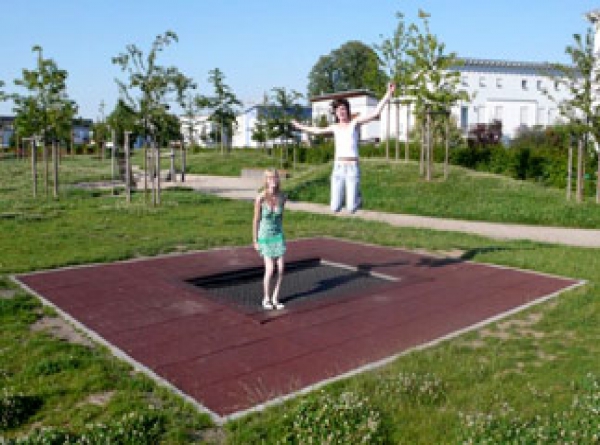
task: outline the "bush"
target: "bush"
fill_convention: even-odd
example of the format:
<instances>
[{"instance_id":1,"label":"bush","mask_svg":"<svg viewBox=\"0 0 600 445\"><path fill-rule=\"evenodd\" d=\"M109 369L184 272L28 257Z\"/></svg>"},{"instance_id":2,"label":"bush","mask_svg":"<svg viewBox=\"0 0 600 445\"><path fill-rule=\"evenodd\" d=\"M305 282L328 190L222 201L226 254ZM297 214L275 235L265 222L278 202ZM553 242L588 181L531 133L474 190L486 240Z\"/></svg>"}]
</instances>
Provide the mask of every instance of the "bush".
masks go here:
<instances>
[{"instance_id":1,"label":"bush","mask_svg":"<svg viewBox=\"0 0 600 445\"><path fill-rule=\"evenodd\" d=\"M475 445L509 444L558 444L567 445L596 444L600 443L600 381L596 376L588 375L582 386L583 393L575 397L571 408L562 412L544 416L536 416L531 419L522 419L516 411L506 404L502 408L499 414L488 414L478 413L470 415L463 415L464 432L463 443Z\"/></svg>"},{"instance_id":2,"label":"bush","mask_svg":"<svg viewBox=\"0 0 600 445\"><path fill-rule=\"evenodd\" d=\"M0 430L7 430L22 425L34 414L35 414L42 405L41 397L14 392L5 387L0 395Z\"/></svg>"},{"instance_id":3,"label":"bush","mask_svg":"<svg viewBox=\"0 0 600 445\"><path fill-rule=\"evenodd\" d=\"M7 445L87 445L107 444L130 445L144 445L158 443L164 430L163 419L155 413L136 413L132 412L123 416L120 420L110 424L95 424L87 426L84 432L79 434L62 430L58 428L51 428L37 429L24 438L8 440Z\"/></svg>"},{"instance_id":4,"label":"bush","mask_svg":"<svg viewBox=\"0 0 600 445\"><path fill-rule=\"evenodd\" d=\"M393 396L414 405L434 405L443 402L446 398L446 385L438 378L431 374L401 373L392 377L381 377L377 389L385 396Z\"/></svg>"},{"instance_id":5,"label":"bush","mask_svg":"<svg viewBox=\"0 0 600 445\"><path fill-rule=\"evenodd\" d=\"M374 444L384 443L385 439L379 412L371 407L368 400L350 392L346 392L336 396L321 392L317 396L304 399L284 416L284 426L287 434L276 443L290 445L300 445L317 444L321 445Z\"/></svg>"}]
</instances>

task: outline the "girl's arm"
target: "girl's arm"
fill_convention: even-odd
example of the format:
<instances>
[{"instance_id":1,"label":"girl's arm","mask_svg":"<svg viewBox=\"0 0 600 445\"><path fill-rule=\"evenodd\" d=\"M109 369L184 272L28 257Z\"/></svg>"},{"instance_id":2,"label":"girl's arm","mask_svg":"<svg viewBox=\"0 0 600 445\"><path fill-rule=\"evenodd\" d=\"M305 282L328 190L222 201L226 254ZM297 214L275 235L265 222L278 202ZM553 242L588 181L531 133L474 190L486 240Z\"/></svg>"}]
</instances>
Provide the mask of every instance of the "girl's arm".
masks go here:
<instances>
[{"instance_id":1,"label":"girl's arm","mask_svg":"<svg viewBox=\"0 0 600 445\"><path fill-rule=\"evenodd\" d=\"M292 126L297 129L313 135L319 135L333 133L333 129L330 126L321 128L322 127L317 127L304 125L295 120L292 120L291 123Z\"/></svg>"},{"instance_id":2,"label":"girl's arm","mask_svg":"<svg viewBox=\"0 0 600 445\"><path fill-rule=\"evenodd\" d=\"M254 210L253 225L253 230L252 234L253 238L253 245L256 250L258 250L258 234L259 222L261 214L262 194L260 194L255 200Z\"/></svg>"},{"instance_id":3,"label":"girl's arm","mask_svg":"<svg viewBox=\"0 0 600 445\"><path fill-rule=\"evenodd\" d=\"M395 90L395 84L389 82L387 92L379 102L374 112L363 117L358 117L355 121L359 124L363 124L371 121L377 119L380 115L383 109L386 104L390 99Z\"/></svg>"}]
</instances>

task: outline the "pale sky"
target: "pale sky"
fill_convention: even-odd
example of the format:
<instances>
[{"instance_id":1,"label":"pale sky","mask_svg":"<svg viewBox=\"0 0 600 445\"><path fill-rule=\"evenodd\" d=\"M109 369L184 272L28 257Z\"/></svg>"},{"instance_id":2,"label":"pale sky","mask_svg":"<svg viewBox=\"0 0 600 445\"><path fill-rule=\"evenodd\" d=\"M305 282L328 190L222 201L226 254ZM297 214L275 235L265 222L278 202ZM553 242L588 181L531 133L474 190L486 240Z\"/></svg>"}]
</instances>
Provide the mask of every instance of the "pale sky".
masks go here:
<instances>
[{"instance_id":1,"label":"pale sky","mask_svg":"<svg viewBox=\"0 0 600 445\"><path fill-rule=\"evenodd\" d=\"M127 44L134 43L147 53L155 36L169 30L176 32L180 40L159 55L158 64L176 66L199 84L198 93L210 95L212 91L206 80L209 70L217 67L223 71L232 90L244 103L257 102L274 87L284 87L305 94L310 70L319 58L351 40L358 40L368 45L382 42L381 36L392 36L396 23L395 12L404 12L407 22L419 23L417 16L419 7L430 14L431 31L452 51L463 57L543 62L569 62L564 48L573 42L573 33L584 33L589 25L582 14L600 7L600 2L589 0L394 0L172 0L168 1L150 0L0 0L2 11L0 26L0 80L4 81L8 92L16 91L12 80L21 77L22 68L35 68L35 54L30 51L33 45L42 45L45 57L54 59L60 68L69 71L67 82L69 97L78 103L80 117L98 119L100 104L104 100L106 115L114 108L119 93L114 78L125 78L110 59L124 51ZM0 114L12 114L12 103L0 104Z\"/></svg>"}]
</instances>

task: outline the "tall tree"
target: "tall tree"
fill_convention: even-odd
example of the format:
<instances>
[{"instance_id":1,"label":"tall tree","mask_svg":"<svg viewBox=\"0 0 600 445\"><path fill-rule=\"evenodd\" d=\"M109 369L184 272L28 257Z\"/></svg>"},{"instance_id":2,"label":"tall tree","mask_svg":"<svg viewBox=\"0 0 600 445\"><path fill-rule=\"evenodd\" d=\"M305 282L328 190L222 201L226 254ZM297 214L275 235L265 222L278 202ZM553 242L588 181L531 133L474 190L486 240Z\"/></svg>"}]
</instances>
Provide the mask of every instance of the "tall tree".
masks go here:
<instances>
[{"instance_id":1,"label":"tall tree","mask_svg":"<svg viewBox=\"0 0 600 445\"><path fill-rule=\"evenodd\" d=\"M175 102L183 106L185 92L196 87L194 82L179 71L176 67L159 65L157 61L159 54L167 47L179 39L173 31L166 31L165 33L156 37L147 55L135 44L128 44L125 51L112 58L112 62L120 67L128 76L127 81L116 80L122 99L139 117L145 138L150 136L155 140L160 123L165 119L165 115L170 103Z\"/></svg>"},{"instance_id":2,"label":"tall tree","mask_svg":"<svg viewBox=\"0 0 600 445\"><path fill-rule=\"evenodd\" d=\"M469 100L467 93L459 89L460 77L459 72L450 68L457 66L459 62L454 52L446 53L445 45L436 36L431 33L429 25L429 14L419 10L419 16L422 20L422 28L418 29L414 39L414 43L408 51L413 61L415 71L413 78L416 94L416 107L415 111L424 129L424 141L421 159L425 160L425 175L427 180L431 180L433 172L433 139L431 134L435 119L449 119L451 106L460 100ZM446 159L445 172L447 168L447 160Z\"/></svg>"},{"instance_id":3,"label":"tall tree","mask_svg":"<svg viewBox=\"0 0 600 445\"><path fill-rule=\"evenodd\" d=\"M115 132L117 139L115 142L119 145L122 145L124 141L124 132L131 132L130 138L134 140L139 136L143 136L144 130L134 109L122 99L118 99L114 109L106 118L106 124Z\"/></svg>"},{"instance_id":4,"label":"tall tree","mask_svg":"<svg viewBox=\"0 0 600 445\"><path fill-rule=\"evenodd\" d=\"M252 130L251 138L258 143L266 150L267 143L272 137L269 123L270 119L270 111L272 107L269 96L265 93L261 104L257 108L257 115L254 127Z\"/></svg>"},{"instance_id":5,"label":"tall tree","mask_svg":"<svg viewBox=\"0 0 600 445\"><path fill-rule=\"evenodd\" d=\"M368 89L379 95L385 91L387 77L381 68L378 55L372 48L359 41L349 41L327 55L321 56L309 74L308 97L324 94L355 89Z\"/></svg>"},{"instance_id":6,"label":"tall tree","mask_svg":"<svg viewBox=\"0 0 600 445\"><path fill-rule=\"evenodd\" d=\"M43 150L45 168L44 173L46 191L48 191L48 142L53 141L54 173L54 196L58 198L58 163L56 149L57 140L66 140L70 138L73 118L77 111L77 106L68 98L66 86L67 71L58 68L54 60L44 58L42 47L37 45L32 47L32 51L38 54L36 68L32 70L22 69L22 79L15 79L14 84L25 89L27 93L21 94L16 93L11 95L14 103L15 119L15 127L20 135L30 137L35 135L42 136Z\"/></svg>"},{"instance_id":7,"label":"tall tree","mask_svg":"<svg viewBox=\"0 0 600 445\"><path fill-rule=\"evenodd\" d=\"M287 158L287 146L289 141L293 139L296 133L292 130L290 123L292 119L301 119L302 107L297 101L304 96L295 90L287 90L282 87L276 87L271 89L271 100L273 105L269 114L269 132L273 138L279 138L281 142L281 156L280 161L282 168ZM294 156L293 163L295 168L296 160L296 149L294 145Z\"/></svg>"},{"instance_id":8,"label":"tall tree","mask_svg":"<svg viewBox=\"0 0 600 445\"><path fill-rule=\"evenodd\" d=\"M241 103L234 94L229 86L225 84L225 74L218 68L209 71L209 82L213 85L214 91L214 96L210 97L204 97L201 103L204 107L212 109L209 120L219 126L221 150L222 154L224 151L224 139L227 138L227 149L231 144L231 138L236 120L236 112Z\"/></svg>"},{"instance_id":9,"label":"tall tree","mask_svg":"<svg viewBox=\"0 0 600 445\"><path fill-rule=\"evenodd\" d=\"M277 137L281 139L283 145L289 140L293 138L294 134L290 126L291 119L301 119L302 108L298 101L303 97L300 93L294 90L289 91L282 87L276 87L271 90L272 110L270 114L270 123L271 133L273 137Z\"/></svg>"},{"instance_id":10,"label":"tall tree","mask_svg":"<svg viewBox=\"0 0 600 445\"><path fill-rule=\"evenodd\" d=\"M404 20L404 15L399 12L396 13L397 23L396 28L392 36L387 38L381 37L383 39L381 43L374 46L382 61L386 73L390 80L398 85L397 91L401 94L406 91L409 84L412 78L411 73L412 65L408 58L408 50L414 41L413 34L416 30L415 24L407 25ZM389 158L390 120L392 101L387 105L386 147L386 158ZM396 159L398 159L399 129L400 116L399 115L399 103L398 103L396 115L396 126L397 130L396 145ZM407 149L408 151L408 135L407 137Z\"/></svg>"},{"instance_id":11,"label":"tall tree","mask_svg":"<svg viewBox=\"0 0 600 445\"><path fill-rule=\"evenodd\" d=\"M596 142L600 144L600 105L594 101L594 86L600 84L600 72L595 67L594 43L594 30L590 26L585 35L573 34L574 43L567 46L565 52L570 56L572 65L554 64L550 67L554 72L547 72L548 76L560 87L567 87L570 93L570 99L562 101L559 105L560 114L571 124L572 131L580 141L578 146L576 198L579 203L583 200L584 165L589 149L588 139L591 134ZM600 204L600 187L597 185L596 202ZM600 174L600 155L599 159L598 174ZM553 98L552 93L548 92L549 97Z\"/></svg>"}]
</instances>

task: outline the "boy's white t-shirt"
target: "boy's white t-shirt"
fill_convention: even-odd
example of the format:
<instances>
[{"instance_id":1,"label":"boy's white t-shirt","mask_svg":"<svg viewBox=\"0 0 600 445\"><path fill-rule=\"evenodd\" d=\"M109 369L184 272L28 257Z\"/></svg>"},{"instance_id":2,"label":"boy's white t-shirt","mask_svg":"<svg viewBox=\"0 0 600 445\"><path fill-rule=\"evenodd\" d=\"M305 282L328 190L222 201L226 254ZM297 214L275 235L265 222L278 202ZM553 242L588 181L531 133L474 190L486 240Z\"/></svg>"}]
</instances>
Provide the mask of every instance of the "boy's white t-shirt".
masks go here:
<instances>
[{"instance_id":1,"label":"boy's white t-shirt","mask_svg":"<svg viewBox=\"0 0 600 445\"><path fill-rule=\"evenodd\" d=\"M355 122L351 122L346 125L337 124L333 126L335 149L335 159L343 157L353 157L358 158L359 155L358 144L359 135L358 126Z\"/></svg>"}]
</instances>

